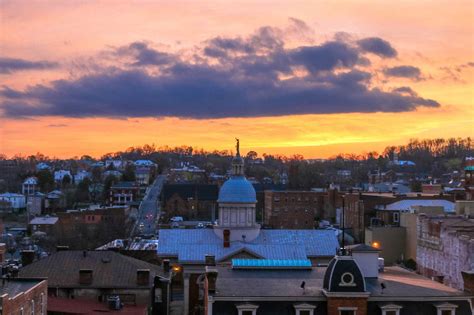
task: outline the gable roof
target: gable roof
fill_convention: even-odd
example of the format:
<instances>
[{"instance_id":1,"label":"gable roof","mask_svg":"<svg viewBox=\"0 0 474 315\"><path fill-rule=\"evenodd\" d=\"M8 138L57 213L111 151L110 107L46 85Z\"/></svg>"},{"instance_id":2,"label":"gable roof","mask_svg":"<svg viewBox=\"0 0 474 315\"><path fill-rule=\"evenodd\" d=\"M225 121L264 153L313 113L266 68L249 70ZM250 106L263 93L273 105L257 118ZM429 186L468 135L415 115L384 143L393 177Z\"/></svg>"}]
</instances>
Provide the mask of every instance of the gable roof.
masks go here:
<instances>
[{"instance_id":1,"label":"gable roof","mask_svg":"<svg viewBox=\"0 0 474 315\"><path fill-rule=\"evenodd\" d=\"M216 235L212 229L197 229L189 230L171 229L169 230L160 230L160 244L158 247L158 255L165 257L170 256L176 256L180 262L203 262L206 255L214 255L218 261L222 260L235 254L244 249L248 252L252 253L266 259L307 259L308 257L329 256L334 256L339 245L337 238L333 230L261 230L259 235L254 241L237 241L231 242L229 247L223 247L223 241Z\"/></svg>"},{"instance_id":2,"label":"gable roof","mask_svg":"<svg viewBox=\"0 0 474 315\"><path fill-rule=\"evenodd\" d=\"M100 288L145 288L152 285L154 276L160 274L160 267L113 251L87 251L85 257L83 251L78 251L68 250L58 252L48 257L35 262L20 269L19 274L20 277L36 277L47 278L49 287L58 287L75 288L79 287ZM93 270L93 282L89 285L83 285L79 284L79 269L88 269ZM150 282L149 286L137 285L137 269L150 269Z\"/></svg>"},{"instance_id":3,"label":"gable roof","mask_svg":"<svg viewBox=\"0 0 474 315\"><path fill-rule=\"evenodd\" d=\"M218 186L214 184L164 184L162 192L163 200L165 201L171 198L174 194L178 194L182 199L195 198L199 200L205 200L216 201L218 197Z\"/></svg>"}]
</instances>

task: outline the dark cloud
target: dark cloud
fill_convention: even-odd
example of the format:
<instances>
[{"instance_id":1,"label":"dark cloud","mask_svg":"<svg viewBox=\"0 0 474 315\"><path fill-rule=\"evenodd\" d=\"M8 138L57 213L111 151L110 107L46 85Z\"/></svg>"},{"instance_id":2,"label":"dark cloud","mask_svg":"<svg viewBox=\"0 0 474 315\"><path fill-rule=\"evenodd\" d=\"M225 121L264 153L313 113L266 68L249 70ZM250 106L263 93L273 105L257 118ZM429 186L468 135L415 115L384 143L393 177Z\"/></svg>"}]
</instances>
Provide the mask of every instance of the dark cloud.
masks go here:
<instances>
[{"instance_id":1,"label":"dark cloud","mask_svg":"<svg viewBox=\"0 0 474 315\"><path fill-rule=\"evenodd\" d=\"M55 68L59 65L55 62L43 61L30 61L22 59L11 58L5 57L0 57L0 74L9 74L17 71L32 70L41 70Z\"/></svg>"},{"instance_id":2,"label":"dark cloud","mask_svg":"<svg viewBox=\"0 0 474 315\"><path fill-rule=\"evenodd\" d=\"M381 57L392 58L397 56L397 51L393 48L389 42L380 38L376 37L366 38L357 41L358 46L364 51L367 52L372 53Z\"/></svg>"},{"instance_id":3,"label":"dark cloud","mask_svg":"<svg viewBox=\"0 0 474 315\"><path fill-rule=\"evenodd\" d=\"M417 67L406 65L402 65L404 66L398 66L384 69L383 72L386 76L399 77L408 78L416 80L418 80L422 79L421 70Z\"/></svg>"},{"instance_id":4,"label":"dark cloud","mask_svg":"<svg viewBox=\"0 0 474 315\"><path fill-rule=\"evenodd\" d=\"M298 78L278 82L241 80L229 71L222 71L207 67L183 65L174 69L167 76L153 76L141 71L130 71L84 77L75 81L56 81L49 87L38 85L23 92L22 98L9 101L4 104L4 114L9 117L42 116L50 115L57 116L82 117L101 116L116 117L171 116L194 118L251 117L258 116L271 116L295 114L361 112L395 112L412 110L417 106L439 106L436 101L368 88L363 82L371 76L367 73L354 71L348 73L323 75L309 80ZM40 106L30 103L40 103Z\"/></svg>"},{"instance_id":5,"label":"dark cloud","mask_svg":"<svg viewBox=\"0 0 474 315\"><path fill-rule=\"evenodd\" d=\"M352 68L359 62L360 58L359 52L354 48L345 43L333 41L335 42L328 42L322 45L302 47L296 49L290 53L291 59L298 65L304 66L309 72L326 71L338 68Z\"/></svg>"},{"instance_id":6,"label":"dark cloud","mask_svg":"<svg viewBox=\"0 0 474 315\"><path fill-rule=\"evenodd\" d=\"M142 42L134 42L127 46L121 47L116 51L120 55L130 56L134 60L131 65L135 66L162 65L171 63L171 62L175 61L176 57L170 54L156 50L150 47L148 43Z\"/></svg>"},{"instance_id":7,"label":"dark cloud","mask_svg":"<svg viewBox=\"0 0 474 315\"><path fill-rule=\"evenodd\" d=\"M417 97L418 95L412 88L405 86L401 87L400 87L393 89L393 92L397 92L401 94L409 95L410 96Z\"/></svg>"},{"instance_id":8,"label":"dark cloud","mask_svg":"<svg viewBox=\"0 0 474 315\"><path fill-rule=\"evenodd\" d=\"M247 38L233 38L217 37L205 42L200 52L191 58L187 55L175 55L159 51L146 42L135 42L119 48L114 52L127 62L120 67L108 68L74 79L53 81L48 85L31 86L22 91L4 87L0 91L0 95L5 99L2 104L3 114L9 117L59 116L78 117L160 117L171 116L201 119L211 118L272 116L295 114L342 113L361 112L397 112L414 110L418 106L439 107L436 101L420 97L406 86L392 92L372 87L372 74L359 68L370 63L365 54L369 52L389 56L391 52L376 45L371 48L365 44L336 39L316 45L286 48L281 38L282 30L265 26ZM159 70L149 72L149 66Z\"/></svg>"}]
</instances>

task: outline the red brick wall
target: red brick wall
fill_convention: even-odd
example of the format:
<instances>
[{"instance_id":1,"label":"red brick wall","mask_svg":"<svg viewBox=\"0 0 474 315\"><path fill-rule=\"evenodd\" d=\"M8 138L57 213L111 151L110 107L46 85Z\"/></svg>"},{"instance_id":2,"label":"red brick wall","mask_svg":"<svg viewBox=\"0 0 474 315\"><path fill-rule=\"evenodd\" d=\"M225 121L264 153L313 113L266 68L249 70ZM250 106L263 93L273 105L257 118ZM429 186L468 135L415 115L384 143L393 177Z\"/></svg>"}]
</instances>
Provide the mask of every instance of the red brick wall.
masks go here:
<instances>
[{"instance_id":1,"label":"red brick wall","mask_svg":"<svg viewBox=\"0 0 474 315\"><path fill-rule=\"evenodd\" d=\"M13 297L8 296L4 297L2 302L3 306L3 314L20 314L21 307L23 310L23 314L31 314L32 309L33 305L32 301L34 301L35 314L42 314L41 311L42 306L41 303L41 294L43 294L44 304L44 314L46 314L47 304L47 282L48 281L44 280L30 290Z\"/></svg>"},{"instance_id":2,"label":"red brick wall","mask_svg":"<svg viewBox=\"0 0 474 315\"><path fill-rule=\"evenodd\" d=\"M278 229L310 229L314 228L314 221L316 217L321 219L324 218L324 204L325 198L327 199L326 193L303 191L285 191L281 192L273 191L265 191L264 225Z\"/></svg>"},{"instance_id":3,"label":"red brick wall","mask_svg":"<svg viewBox=\"0 0 474 315\"><path fill-rule=\"evenodd\" d=\"M357 307L357 315L367 315L367 298L339 297L328 297L327 303L327 307L328 315L339 315L339 307Z\"/></svg>"}]
</instances>

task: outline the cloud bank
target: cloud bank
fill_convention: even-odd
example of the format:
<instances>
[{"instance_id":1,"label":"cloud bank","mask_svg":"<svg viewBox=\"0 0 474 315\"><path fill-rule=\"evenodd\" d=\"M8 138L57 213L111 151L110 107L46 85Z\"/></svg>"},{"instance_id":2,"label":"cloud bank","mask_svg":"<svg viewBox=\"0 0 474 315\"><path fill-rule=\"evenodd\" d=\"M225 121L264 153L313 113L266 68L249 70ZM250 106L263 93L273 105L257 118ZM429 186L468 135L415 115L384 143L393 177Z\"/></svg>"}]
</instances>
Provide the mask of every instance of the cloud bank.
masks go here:
<instances>
[{"instance_id":1,"label":"cloud bank","mask_svg":"<svg viewBox=\"0 0 474 315\"><path fill-rule=\"evenodd\" d=\"M387 91L372 85L372 74L368 69L370 58L396 58L397 52L390 43L380 38L371 37L355 41L339 38L316 44L287 48L284 41L285 31L271 27L262 27L249 37L218 37L209 39L191 51L172 53L158 49L148 42L136 42L114 49L109 55L115 66L104 66L98 71L78 78L53 81L47 85L39 84L20 91L6 87L0 90L3 115L13 118L39 116L92 117L162 117L169 116L198 119L234 117L251 117L307 114L368 112L394 112L411 111L420 106L435 107L440 105L434 100L423 98L409 87ZM386 75L420 78L419 68L402 66L383 70ZM297 27L303 28L307 34L307 24L293 22L292 31Z\"/></svg>"}]
</instances>

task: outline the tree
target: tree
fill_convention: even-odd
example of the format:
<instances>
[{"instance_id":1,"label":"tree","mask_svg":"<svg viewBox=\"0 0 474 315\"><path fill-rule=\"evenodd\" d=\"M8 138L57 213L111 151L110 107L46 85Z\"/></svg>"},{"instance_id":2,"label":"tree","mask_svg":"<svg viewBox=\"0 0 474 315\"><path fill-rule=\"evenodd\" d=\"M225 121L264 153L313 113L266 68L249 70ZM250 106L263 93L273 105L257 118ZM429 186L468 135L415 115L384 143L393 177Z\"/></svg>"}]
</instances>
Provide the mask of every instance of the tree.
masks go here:
<instances>
[{"instance_id":1,"label":"tree","mask_svg":"<svg viewBox=\"0 0 474 315\"><path fill-rule=\"evenodd\" d=\"M62 186L63 188L66 187L71 184L71 177L69 175L65 175L62 180Z\"/></svg>"},{"instance_id":2,"label":"tree","mask_svg":"<svg viewBox=\"0 0 474 315\"><path fill-rule=\"evenodd\" d=\"M246 155L246 159L249 160L255 160L258 156L257 152L253 151L249 151Z\"/></svg>"},{"instance_id":3,"label":"tree","mask_svg":"<svg viewBox=\"0 0 474 315\"><path fill-rule=\"evenodd\" d=\"M55 183L53 175L49 170L42 170L37 173L38 183L40 190L40 191L45 193L50 191L54 189L55 185Z\"/></svg>"},{"instance_id":4,"label":"tree","mask_svg":"<svg viewBox=\"0 0 474 315\"><path fill-rule=\"evenodd\" d=\"M75 198L77 202L87 202L90 200L89 191L89 187L91 182L89 178L86 178L80 182L77 186L76 192L75 194Z\"/></svg>"},{"instance_id":5,"label":"tree","mask_svg":"<svg viewBox=\"0 0 474 315\"><path fill-rule=\"evenodd\" d=\"M123 173L122 178L123 181L135 181L136 177L135 176L135 168L133 164L127 164Z\"/></svg>"}]
</instances>

